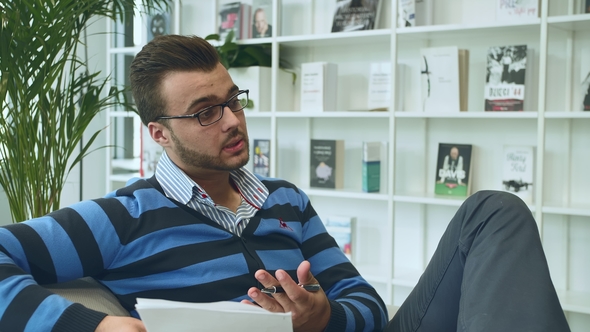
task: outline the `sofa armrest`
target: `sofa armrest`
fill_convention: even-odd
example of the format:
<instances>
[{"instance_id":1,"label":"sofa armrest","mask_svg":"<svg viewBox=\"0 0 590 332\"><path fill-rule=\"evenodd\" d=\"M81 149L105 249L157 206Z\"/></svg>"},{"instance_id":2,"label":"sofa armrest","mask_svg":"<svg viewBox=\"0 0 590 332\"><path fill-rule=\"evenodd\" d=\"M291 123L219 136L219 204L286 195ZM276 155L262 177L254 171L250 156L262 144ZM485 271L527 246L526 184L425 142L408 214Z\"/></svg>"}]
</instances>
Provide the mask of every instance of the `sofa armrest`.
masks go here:
<instances>
[{"instance_id":1,"label":"sofa armrest","mask_svg":"<svg viewBox=\"0 0 590 332\"><path fill-rule=\"evenodd\" d=\"M114 316L130 316L130 314L119 302L113 293L109 289L90 277L87 277L67 282L48 285L44 285L48 290L73 302L79 303L90 309L102 312Z\"/></svg>"}]
</instances>

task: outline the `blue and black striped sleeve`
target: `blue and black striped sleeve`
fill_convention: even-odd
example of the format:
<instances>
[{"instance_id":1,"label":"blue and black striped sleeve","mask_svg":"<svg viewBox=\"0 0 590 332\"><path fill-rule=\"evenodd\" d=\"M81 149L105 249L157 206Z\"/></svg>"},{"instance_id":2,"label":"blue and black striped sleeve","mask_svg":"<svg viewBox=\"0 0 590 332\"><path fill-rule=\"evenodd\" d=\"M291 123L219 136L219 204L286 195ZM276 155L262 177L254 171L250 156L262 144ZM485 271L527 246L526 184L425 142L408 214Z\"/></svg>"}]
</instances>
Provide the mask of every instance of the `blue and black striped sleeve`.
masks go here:
<instances>
[{"instance_id":1,"label":"blue and black striped sleeve","mask_svg":"<svg viewBox=\"0 0 590 332\"><path fill-rule=\"evenodd\" d=\"M106 236L110 223L105 214L100 212L95 202L87 201L62 209L43 217L0 228L0 331L94 331L96 327L106 315L73 303L45 289L41 285L63 282L97 273L104 269L105 255L114 257L116 248L109 252L100 248L97 236Z\"/></svg>"}]
</instances>

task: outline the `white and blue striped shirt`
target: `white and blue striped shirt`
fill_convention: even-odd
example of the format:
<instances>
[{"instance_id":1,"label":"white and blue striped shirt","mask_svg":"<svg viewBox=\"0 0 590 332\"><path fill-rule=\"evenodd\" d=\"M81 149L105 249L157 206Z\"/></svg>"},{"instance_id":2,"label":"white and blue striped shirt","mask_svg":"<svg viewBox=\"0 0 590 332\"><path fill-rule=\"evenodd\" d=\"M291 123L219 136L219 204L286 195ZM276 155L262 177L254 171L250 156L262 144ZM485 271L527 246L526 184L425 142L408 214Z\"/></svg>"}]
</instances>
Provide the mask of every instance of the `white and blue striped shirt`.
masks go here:
<instances>
[{"instance_id":1,"label":"white and blue striped shirt","mask_svg":"<svg viewBox=\"0 0 590 332\"><path fill-rule=\"evenodd\" d=\"M241 197L241 203L236 213L225 207L216 204L205 191L205 190L194 181L172 162L165 152L163 152L157 166L155 174L156 178L163 189L166 196L179 202L201 213L216 222L229 231L239 236L247 225L250 219L262 206L269 194L268 190L254 174L244 167L230 172L230 176L239 192Z\"/></svg>"}]
</instances>

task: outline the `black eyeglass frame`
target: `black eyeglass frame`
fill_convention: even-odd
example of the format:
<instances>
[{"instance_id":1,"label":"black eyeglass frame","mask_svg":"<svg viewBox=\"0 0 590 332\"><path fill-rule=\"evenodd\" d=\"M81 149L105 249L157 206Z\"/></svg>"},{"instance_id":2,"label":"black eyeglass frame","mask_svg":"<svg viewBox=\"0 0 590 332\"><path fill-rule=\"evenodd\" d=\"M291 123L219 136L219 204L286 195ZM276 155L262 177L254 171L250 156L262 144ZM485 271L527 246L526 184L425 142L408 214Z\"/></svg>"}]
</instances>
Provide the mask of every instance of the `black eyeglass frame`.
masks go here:
<instances>
[{"instance_id":1,"label":"black eyeglass frame","mask_svg":"<svg viewBox=\"0 0 590 332\"><path fill-rule=\"evenodd\" d=\"M246 102L242 108L235 110L229 109L234 113L236 113L243 110L247 105L249 100L249 89L244 90L240 90L226 101L223 103L209 106L203 109L202 109L195 113L186 115L168 116L160 116L156 117L154 121L157 121L163 119L175 119L192 118L196 118L201 126L208 126L213 124L219 121L223 116L225 108L229 106L230 102L231 102L240 95L245 93L246 97ZM216 107L221 107L220 117L210 123L204 124L200 120L199 115L205 112L209 111Z\"/></svg>"}]
</instances>

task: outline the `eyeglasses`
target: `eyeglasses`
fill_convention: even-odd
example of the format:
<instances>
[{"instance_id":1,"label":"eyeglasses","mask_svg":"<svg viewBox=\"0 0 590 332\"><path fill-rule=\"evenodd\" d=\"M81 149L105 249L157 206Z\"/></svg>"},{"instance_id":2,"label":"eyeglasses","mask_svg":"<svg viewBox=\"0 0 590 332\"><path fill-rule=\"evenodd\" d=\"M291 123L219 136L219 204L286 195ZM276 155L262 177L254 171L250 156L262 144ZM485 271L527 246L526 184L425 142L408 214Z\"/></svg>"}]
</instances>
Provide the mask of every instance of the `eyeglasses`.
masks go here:
<instances>
[{"instance_id":1,"label":"eyeglasses","mask_svg":"<svg viewBox=\"0 0 590 332\"><path fill-rule=\"evenodd\" d=\"M199 122L201 126L209 126L219 121L223 115L225 107L229 107L230 110L235 113L243 110L247 105L249 100L248 96L249 90L241 90L224 103L223 103L207 107L193 114L188 115L168 116L159 116L154 120L167 119L196 118Z\"/></svg>"}]
</instances>

